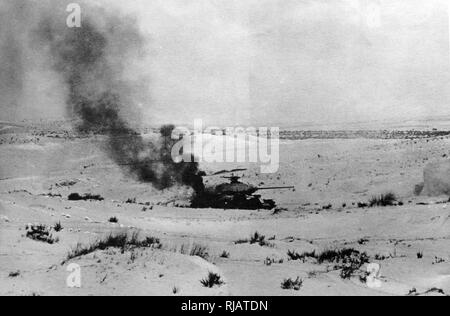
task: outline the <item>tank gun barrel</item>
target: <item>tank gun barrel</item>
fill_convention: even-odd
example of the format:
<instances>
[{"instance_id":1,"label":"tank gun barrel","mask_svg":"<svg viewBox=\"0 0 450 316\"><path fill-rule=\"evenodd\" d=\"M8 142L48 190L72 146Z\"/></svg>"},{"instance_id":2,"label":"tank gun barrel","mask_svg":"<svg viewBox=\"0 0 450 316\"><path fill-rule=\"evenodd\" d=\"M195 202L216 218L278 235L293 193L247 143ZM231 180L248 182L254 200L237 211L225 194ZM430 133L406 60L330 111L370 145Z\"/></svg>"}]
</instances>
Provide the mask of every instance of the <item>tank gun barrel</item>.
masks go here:
<instances>
[{"instance_id":1,"label":"tank gun barrel","mask_svg":"<svg viewBox=\"0 0 450 316\"><path fill-rule=\"evenodd\" d=\"M255 188L258 190L256 191L272 190L284 190L293 189L291 190L295 189L295 186L282 186L280 187L269 187Z\"/></svg>"}]
</instances>

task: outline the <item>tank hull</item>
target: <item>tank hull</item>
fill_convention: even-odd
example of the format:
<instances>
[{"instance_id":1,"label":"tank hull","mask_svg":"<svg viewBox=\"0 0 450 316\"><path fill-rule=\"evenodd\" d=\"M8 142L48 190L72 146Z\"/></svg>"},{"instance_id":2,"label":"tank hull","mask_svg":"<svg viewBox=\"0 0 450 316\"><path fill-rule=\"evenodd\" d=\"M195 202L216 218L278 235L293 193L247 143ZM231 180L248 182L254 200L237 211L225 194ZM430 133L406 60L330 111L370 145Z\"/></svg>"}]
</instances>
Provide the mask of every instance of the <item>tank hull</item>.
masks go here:
<instances>
[{"instance_id":1,"label":"tank hull","mask_svg":"<svg viewBox=\"0 0 450 316\"><path fill-rule=\"evenodd\" d=\"M257 210L262 209L271 210L275 208L276 206L275 202L271 200L263 200L258 196L247 195L243 194L225 195L203 194L195 196L192 202L191 207L196 208L205 208L228 209Z\"/></svg>"}]
</instances>

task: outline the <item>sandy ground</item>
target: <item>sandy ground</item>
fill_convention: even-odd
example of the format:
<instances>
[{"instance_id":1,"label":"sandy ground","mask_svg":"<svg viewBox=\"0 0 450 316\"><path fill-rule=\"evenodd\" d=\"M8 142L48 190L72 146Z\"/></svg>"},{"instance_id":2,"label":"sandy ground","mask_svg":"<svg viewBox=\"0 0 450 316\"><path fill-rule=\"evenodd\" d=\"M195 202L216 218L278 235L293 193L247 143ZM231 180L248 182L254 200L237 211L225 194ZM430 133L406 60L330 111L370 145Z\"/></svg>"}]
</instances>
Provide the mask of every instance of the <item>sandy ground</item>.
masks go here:
<instances>
[{"instance_id":1,"label":"sandy ground","mask_svg":"<svg viewBox=\"0 0 450 316\"><path fill-rule=\"evenodd\" d=\"M103 138L99 136L81 139L4 133L0 153L0 295L314 295L406 295L411 294L450 295L450 204L447 197L417 197L413 195L414 186L422 181L423 168L429 162L445 160L450 153L450 139L406 140L310 140L281 142L281 170L276 174L260 175L256 166L236 165L202 165L202 169L212 172L231 167L246 168L243 181L256 185L295 185L296 191L265 191L264 197L275 199L282 210L275 215L273 211L213 210L199 210L175 207L181 203L188 191L182 188L160 192L125 175L102 151ZM380 286L372 289L357 276L343 280L332 264L289 260L288 250L299 252L352 248L370 255L370 262L380 264ZM123 252L113 248L92 253L66 262L67 254L79 243L87 245L109 234L124 231L139 231L140 235L160 238L161 249L130 249ZM25 237L27 224L42 224L51 226L60 221L64 230L51 233L60 240L52 245ZM391 207L357 208L357 202L367 202L373 195L394 191L404 205ZM81 266L82 288L67 288L68 267L72 262ZM206 289L200 282L210 272L218 273L225 283L221 286ZM268 246L235 242L248 237L257 231L271 241ZM304 281L300 291L281 289L283 279L298 277ZM68 201L68 194L100 194L105 201ZM209 254L203 258L189 255L191 248L204 246ZM109 223L110 217L117 217L119 223ZM209 182L221 181L218 177L210 177ZM224 251L230 254L227 259L220 256Z\"/></svg>"}]
</instances>

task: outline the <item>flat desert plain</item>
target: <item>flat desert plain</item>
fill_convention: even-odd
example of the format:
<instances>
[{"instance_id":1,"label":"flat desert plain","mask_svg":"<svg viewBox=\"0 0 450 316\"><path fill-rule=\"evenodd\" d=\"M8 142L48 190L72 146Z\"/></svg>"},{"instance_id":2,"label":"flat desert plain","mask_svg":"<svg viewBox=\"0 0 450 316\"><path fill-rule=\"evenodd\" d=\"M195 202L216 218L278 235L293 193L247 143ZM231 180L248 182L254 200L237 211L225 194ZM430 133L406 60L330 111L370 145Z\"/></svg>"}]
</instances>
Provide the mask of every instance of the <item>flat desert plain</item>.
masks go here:
<instances>
[{"instance_id":1,"label":"flat desert plain","mask_svg":"<svg viewBox=\"0 0 450 316\"><path fill-rule=\"evenodd\" d=\"M423 181L423 170L428 163L447 160L450 153L450 137L385 139L370 139L359 137L348 139L283 139L280 146L280 168L276 174L260 174L258 166L241 164L220 165L202 164L201 168L209 174L225 169L241 168L247 170L236 173L243 177L241 181L258 186L295 186L295 190L264 191L262 197L275 200L278 206L276 210L230 210L189 208L190 189L181 187L160 191L129 176L105 154L103 136L77 137L56 125L30 128L2 125L0 154L0 295L250 295L255 296L306 295L450 295L450 204L447 196L429 197L414 194L414 187ZM142 241L122 247L115 245L88 248L106 238L123 234ZM396 202L390 206L366 206L372 197L389 192L396 194ZM44 224L49 234L47 240L34 240L29 228ZM81 286L68 286L73 266L79 267ZM210 288L201 283L211 272L219 276L221 281ZM94 195L93 199L70 201L67 197L73 193ZM209 183L225 181L220 175L204 178ZM370 266L376 271L367 272Z\"/></svg>"}]
</instances>

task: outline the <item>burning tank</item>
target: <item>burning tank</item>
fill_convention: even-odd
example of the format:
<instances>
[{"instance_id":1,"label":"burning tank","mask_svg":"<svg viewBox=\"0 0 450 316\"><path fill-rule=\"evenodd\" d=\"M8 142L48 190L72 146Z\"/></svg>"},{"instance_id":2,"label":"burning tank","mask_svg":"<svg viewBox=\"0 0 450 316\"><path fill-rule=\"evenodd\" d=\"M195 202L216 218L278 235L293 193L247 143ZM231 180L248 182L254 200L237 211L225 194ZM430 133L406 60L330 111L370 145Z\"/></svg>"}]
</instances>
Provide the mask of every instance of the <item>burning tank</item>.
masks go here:
<instances>
[{"instance_id":1,"label":"burning tank","mask_svg":"<svg viewBox=\"0 0 450 316\"><path fill-rule=\"evenodd\" d=\"M192 201L191 207L196 208L207 208L230 209L241 209L250 210L265 209L270 210L276 208L276 203L272 200L261 199L261 195L254 194L259 191L268 190L277 190L294 189L294 187L268 187L262 188L240 182L241 177L233 176L223 178L227 179L231 182L203 188L205 189L197 193Z\"/></svg>"}]
</instances>

